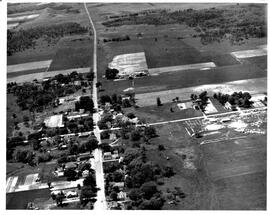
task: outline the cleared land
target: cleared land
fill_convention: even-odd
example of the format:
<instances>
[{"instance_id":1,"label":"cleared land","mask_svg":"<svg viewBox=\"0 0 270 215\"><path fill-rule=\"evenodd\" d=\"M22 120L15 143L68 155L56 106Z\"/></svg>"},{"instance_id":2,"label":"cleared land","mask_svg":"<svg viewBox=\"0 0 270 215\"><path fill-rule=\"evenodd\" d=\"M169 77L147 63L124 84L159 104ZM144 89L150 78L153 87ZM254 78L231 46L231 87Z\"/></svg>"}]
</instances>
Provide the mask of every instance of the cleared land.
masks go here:
<instances>
[{"instance_id":1,"label":"cleared land","mask_svg":"<svg viewBox=\"0 0 270 215\"><path fill-rule=\"evenodd\" d=\"M50 65L52 61L53 60L45 60L47 61L42 61L26 63L21 64L11 65L7 66L7 73L19 72L21 71L28 70L32 70L44 68L48 68Z\"/></svg>"},{"instance_id":2,"label":"cleared land","mask_svg":"<svg viewBox=\"0 0 270 215\"><path fill-rule=\"evenodd\" d=\"M58 74L68 74L74 72L72 71L76 71L78 73L86 73L90 71L90 67L85 67L87 68L76 68L64 70L53 71L47 72L39 72L35 73L32 69L33 73L33 74L22 75L20 76L7 78L7 82L18 82L16 83L30 82L36 79L38 80L42 80L44 78L48 77L52 77Z\"/></svg>"},{"instance_id":3,"label":"cleared land","mask_svg":"<svg viewBox=\"0 0 270 215\"><path fill-rule=\"evenodd\" d=\"M137 104L140 106L147 106L156 104L156 98L159 97L163 103L171 102L175 97L179 97L180 100L184 100L189 99L192 93L198 94L204 91L207 91L209 95L220 92L230 94L234 92L243 91L248 92L252 94L260 92L265 92L267 88L267 78L257 78L259 79L254 79L235 81L217 84L201 85L194 87L185 88L170 90L166 90L162 91L145 93L141 94L136 94Z\"/></svg>"},{"instance_id":4,"label":"cleared land","mask_svg":"<svg viewBox=\"0 0 270 215\"><path fill-rule=\"evenodd\" d=\"M231 53L232 55L239 59L246 58L250 58L254 57L263 56L267 55L267 50L263 49L255 49L253 50L246 50L234 52Z\"/></svg>"},{"instance_id":5,"label":"cleared land","mask_svg":"<svg viewBox=\"0 0 270 215\"><path fill-rule=\"evenodd\" d=\"M139 53L134 53L118 55L113 58L112 62L110 62L108 67L111 68L117 69L119 71L119 75L131 75L137 72L147 71L148 69L144 52L137 52Z\"/></svg>"},{"instance_id":6,"label":"cleared land","mask_svg":"<svg viewBox=\"0 0 270 215\"><path fill-rule=\"evenodd\" d=\"M171 72L176 72L186 70L191 70L195 69L195 70L199 69L202 70L207 69L214 68L216 67L215 63L211 62L206 62L208 63L188 64L190 65L173 66L169 67L153 68L149 69L149 73L152 74L157 74Z\"/></svg>"},{"instance_id":7,"label":"cleared land","mask_svg":"<svg viewBox=\"0 0 270 215\"><path fill-rule=\"evenodd\" d=\"M65 126L63 124L63 115L61 114L59 115L54 115L49 117L44 120L45 125L48 127L54 128L55 127L61 127Z\"/></svg>"},{"instance_id":8,"label":"cleared land","mask_svg":"<svg viewBox=\"0 0 270 215\"><path fill-rule=\"evenodd\" d=\"M7 21L10 22L15 22L27 20L36 18L40 15L38 14L30 14L32 15L17 16L7 17Z\"/></svg>"}]
</instances>

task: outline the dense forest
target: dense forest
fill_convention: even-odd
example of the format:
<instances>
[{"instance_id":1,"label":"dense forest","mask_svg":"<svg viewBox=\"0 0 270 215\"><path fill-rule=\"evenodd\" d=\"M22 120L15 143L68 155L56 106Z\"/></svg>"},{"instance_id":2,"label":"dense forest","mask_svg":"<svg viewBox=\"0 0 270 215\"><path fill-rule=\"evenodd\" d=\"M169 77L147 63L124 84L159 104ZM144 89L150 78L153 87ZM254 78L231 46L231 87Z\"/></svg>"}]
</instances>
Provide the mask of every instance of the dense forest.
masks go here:
<instances>
[{"instance_id":1,"label":"dense forest","mask_svg":"<svg viewBox=\"0 0 270 215\"><path fill-rule=\"evenodd\" d=\"M267 27L265 9L265 4L247 4L245 5L236 5L229 8L224 8L220 9L216 8L197 10L190 9L175 11L162 10L157 13L146 13L140 14L136 13L136 17L132 14L104 22L103 25L107 27L112 27L124 25L128 25L147 24L152 25L179 24L185 24L190 27L194 27L196 31L201 38L201 42L204 44L210 43L216 41L220 41L225 38L229 39L233 43L240 42L251 37L257 38L266 37L267 31Z\"/></svg>"},{"instance_id":2,"label":"dense forest","mask_svg":"<svg viewBox=\"0 0 270 215\"><path fill-rule=\"evenodd\" d=\"M35 48L36 42L36 40L40 38L44 38L48 43L49 44L54 40L56 40L66 35L70 35L86 33L88 29L86 27L82 27L80 24L76 23L69 22L69 23L51 25L49 26L42 26L29 29L25 30L21 29L17 31L13 31L9 30L7 32L7 55L10 56L15 53L21 51L23 51L30 48Z\"/></svg>"}]
</instances>

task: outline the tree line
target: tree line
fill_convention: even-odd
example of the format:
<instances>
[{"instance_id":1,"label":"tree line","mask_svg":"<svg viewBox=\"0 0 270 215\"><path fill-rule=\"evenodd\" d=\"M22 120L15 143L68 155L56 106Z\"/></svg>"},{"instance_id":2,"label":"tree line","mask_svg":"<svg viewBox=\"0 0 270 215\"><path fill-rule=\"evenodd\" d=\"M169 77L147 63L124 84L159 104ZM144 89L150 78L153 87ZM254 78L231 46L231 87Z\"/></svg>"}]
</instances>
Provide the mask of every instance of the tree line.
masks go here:
<instances>
[{"instance_id":1,"label":"tree line","mask_svg":"<svg viewBox=\"0 0 270 215\"><path fill-rule=\"evenodd\" d=\"M103 22L103 25L107 27L112 27L124 25L133 25L144 24L155 25L178 24L185 24L190 27L194 27L200 37L203 44L211 43L216 41L219 42L224 39L229 39L233 43L237 43L251 37L257 38L266 37L267 35L267 30L265 8L264 10L265 5L254 5L250 4L248 5L236 5L232 7L219 9L218 8L214 8L198 10L189 9L176 11L162 10L158 13L141 15L142 16L134 16L122 17Z\"/></svg>"}]
</instances>

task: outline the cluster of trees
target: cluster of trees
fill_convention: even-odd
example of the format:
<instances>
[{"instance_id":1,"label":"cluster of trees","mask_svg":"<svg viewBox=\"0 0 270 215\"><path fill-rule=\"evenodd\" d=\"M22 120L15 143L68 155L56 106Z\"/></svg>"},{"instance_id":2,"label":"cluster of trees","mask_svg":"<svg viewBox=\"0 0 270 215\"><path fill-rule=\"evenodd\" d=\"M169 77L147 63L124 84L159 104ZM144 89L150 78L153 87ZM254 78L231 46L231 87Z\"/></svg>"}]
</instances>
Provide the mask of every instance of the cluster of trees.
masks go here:
<instances>
[{"instance_id":1,"label":"cluster of trees","mask_svg":"<svg viewBox=\"0 0 270 215\"><path fill-rule=\"evenodd\" d=\"M35 48L37 39L42 38L46 40L50 44L52 40L58 39L66 35L78 34L85 33L87 32L87 28L82 26L81 25L77 23L69 22L70 23L55 24L47 26L40 26L28 29L27 30L21 29L17 31L8 30L7 33L7 55L10 56L15 53L18 52L23 51L30 48Z\"/></svg>"},{"instance_id":2,"label":"cluster of trees","mask_svg":"<svg viewBox=\"0 0 270 215\"><path fill-rule=\"evenodd\" d=\"M95 201L94 197L96 197L97 190L96 183L96 178L94 174L90 174L89 176L84 179L82 189L81 187L80 202L84 207L88 202L93 202Z\"/></svg>"},{"instance_id":3,"label":"cluster of trees","mask_svg":"<svg viewBox=\"0 0 270 215\"><path fill-rule=\"evenodd\" d=\"M130 40L130 38L127 34L126 36L113 38L110 39L106 38L108 39L104 38L103 41L104 43L109 42L117 42Z\"/></svg>"},{"instance_id":4,"label":"cluster of trees","mask_svg":"<svg viewBox=\"0 0 270 215\"><path fill-rule=\"evenodd\" d=\"M59 97L70 95L81 89L81 86L74 85L74 81L83 79L82 75L74 71L70 74L66 75L61 74L57 75L50 79L41 83L41 85L34 83L24 83L20 85L13 83L7 83L7 92L12 94L17 97L16 103L17 103L19 107L23 110L28 110L32 112L36 111L41 112L47 107L49 107L57 105L55 101Z\"/></svg>"},{"instance_id":5,"label":"cluster of trees","mask_svg":"<svg viewBox=\"0 0 270 215\"><path fill-rule=\"evenodd\" d=\"M129 148L125 151L123 163L126 165L126 173L127 177L125 177L125 184L129 190L128 196L132 201L132 205L130 205L131 208L134 207L137 209L161 209L163 205L164 200L160 193L157 189L157 182L159 178L172 176L174 173L172 167L161 168L159 165L152 162L147 161L147 157L145 155L145 148L137 149Z\"/></svg>"},{"instance_id":6,"label":"cluster of trees","mask_svg":"<svg viewBox=\"0 0 270 215\"><path fill-rule=\"evenodd\" d=\"M175 11L161 10L159 13L147 14L139 16L132 16L122 17L104 22L103 25L109 27L125 25L144 24L154 25L177 24L175 23L185 24L191 27L194 27L200 37L203 44L211 43L215 41L218 42L229 37L230 43L238 43L250 37L260 38L262 37L266 37L267 33L266 17L264 5L258 5L250 4L248 5L235 5L234 7L221 9L215 8L196 10L191 9Z\"/></svg>"},{"instance_id":7,"label":"cluster of trees","mask_svg":"<svg viewBox=\"0 0 270 215\"><path fill-rule=\"evenodd\" d=\"M69 121L70 120L63 120L65 121L64 123L65 127L69 129L71 133L85 132L88 131L93 130L93 127L94 125L92 117L88 116L89 117L84 117L73 119Z\"/></svg>"},{"instance_id":8,"label":"cluster of trees","mask_svg":"<svg viewBox=\"0 0 270 215\"><path fill-rule=\"evenodd\" d=\"M212 96L216 99L223 105L225 105L226 102L228 102L232 105L236 105L240 107L249 108L251 106L252 102L250 101L251 97L251 96L248 92L244 92L244 93L240 91L241 92L235 92L232 94L231 95L227 94L223 94L219 92L217 95L216 93Z\"/></svg>"},{"instance_id":9,"label":"cluster of trees","mask_svg":"<svg viewBox=\"0 0 270 215\"><path fill-rule=\"evenodd\" d=\"M84 109L86 111L90 111L92 114L94 111L94 105L93 100L89 97L91 96L81 96L79 101L75 103L75 110L78 111L81 109Z\"/></svg>"},{"instance_id":10,"label":"cluster of trees","mask_svg":"<svg viewBox=\"0 0 270 215\"><path fill-rule=\"evenodd\" d=\"M107 67L105 73L105 77L110 80L112 80L116 78L119 72L118 70L113 68L113 69Z\"/></svg>"},{"instance_id":11,"label":"cluster of trees","mask_svg":"<svg viewBox=\"0 0 270 215\"><path fill-rule=\"evenodd\" d=\"M191 94L191 97L190 95L191 100L192 100L197 103L197 104L202 111L204 111L206 106L207 106L208 103L207 103L209 96L208 98L207 91L205 91L203 92L198 96L195 94Z\"/></svg>"}]
</instances>

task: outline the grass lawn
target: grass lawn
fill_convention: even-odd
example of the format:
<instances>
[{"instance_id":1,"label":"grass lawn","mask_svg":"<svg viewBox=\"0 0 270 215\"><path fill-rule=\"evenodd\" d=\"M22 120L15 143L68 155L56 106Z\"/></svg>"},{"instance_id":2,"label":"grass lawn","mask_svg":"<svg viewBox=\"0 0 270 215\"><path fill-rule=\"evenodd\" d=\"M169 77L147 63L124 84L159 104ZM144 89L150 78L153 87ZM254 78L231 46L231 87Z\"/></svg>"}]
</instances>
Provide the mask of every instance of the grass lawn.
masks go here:
<instances>
[{"instance_id":1,"label":"grass lawn","mask_svg":"<svg viewBox=\"0 0 270 215\"><path fill-rule=\"evenodd\" d=\"M77 68L81 68L88 67L92 66L92 60L93 48L92 50L93 43L92 39L89 37L84 35L80 35L82 36L66 37L64 38L59 41L57 50L49 69L49 71L60 70Z\"/></svg>"},{"instance_id":2,"label":"grass lawn","mask_svg":"<svg viewBox=\"0 0 270 215\"><path fill-rule=\"evenodd\" d=\"M50 197L50 190L48 189L39 189L41 190L36 190L26 191L11 193L6 194L6 209L26 209L28 202L32 202L36 200L37 199L39 199L39 201L44 200L42 201L47 201Z\"/></svg>"},{"instance_id":3,"label":"grass lawn","mask_svg":"<svg viewBox=\"0 0 270 215\"><path fill-rule=\"evenodd\" d=\"M127 113L132 112L141 119L145 119L147 123L151 123L155 122L172 120L179 119L189 118L193 117L202 116L202 115L201 111L198 111L191 108L183 110L181 110L177 107L175 103L174 104L170 103L166 103L159 107L156 105L143 107L137 108L127 108L123 110ZM172 107L174 112L171 112L170 109Z\"/></svg>"}]
</instances>

